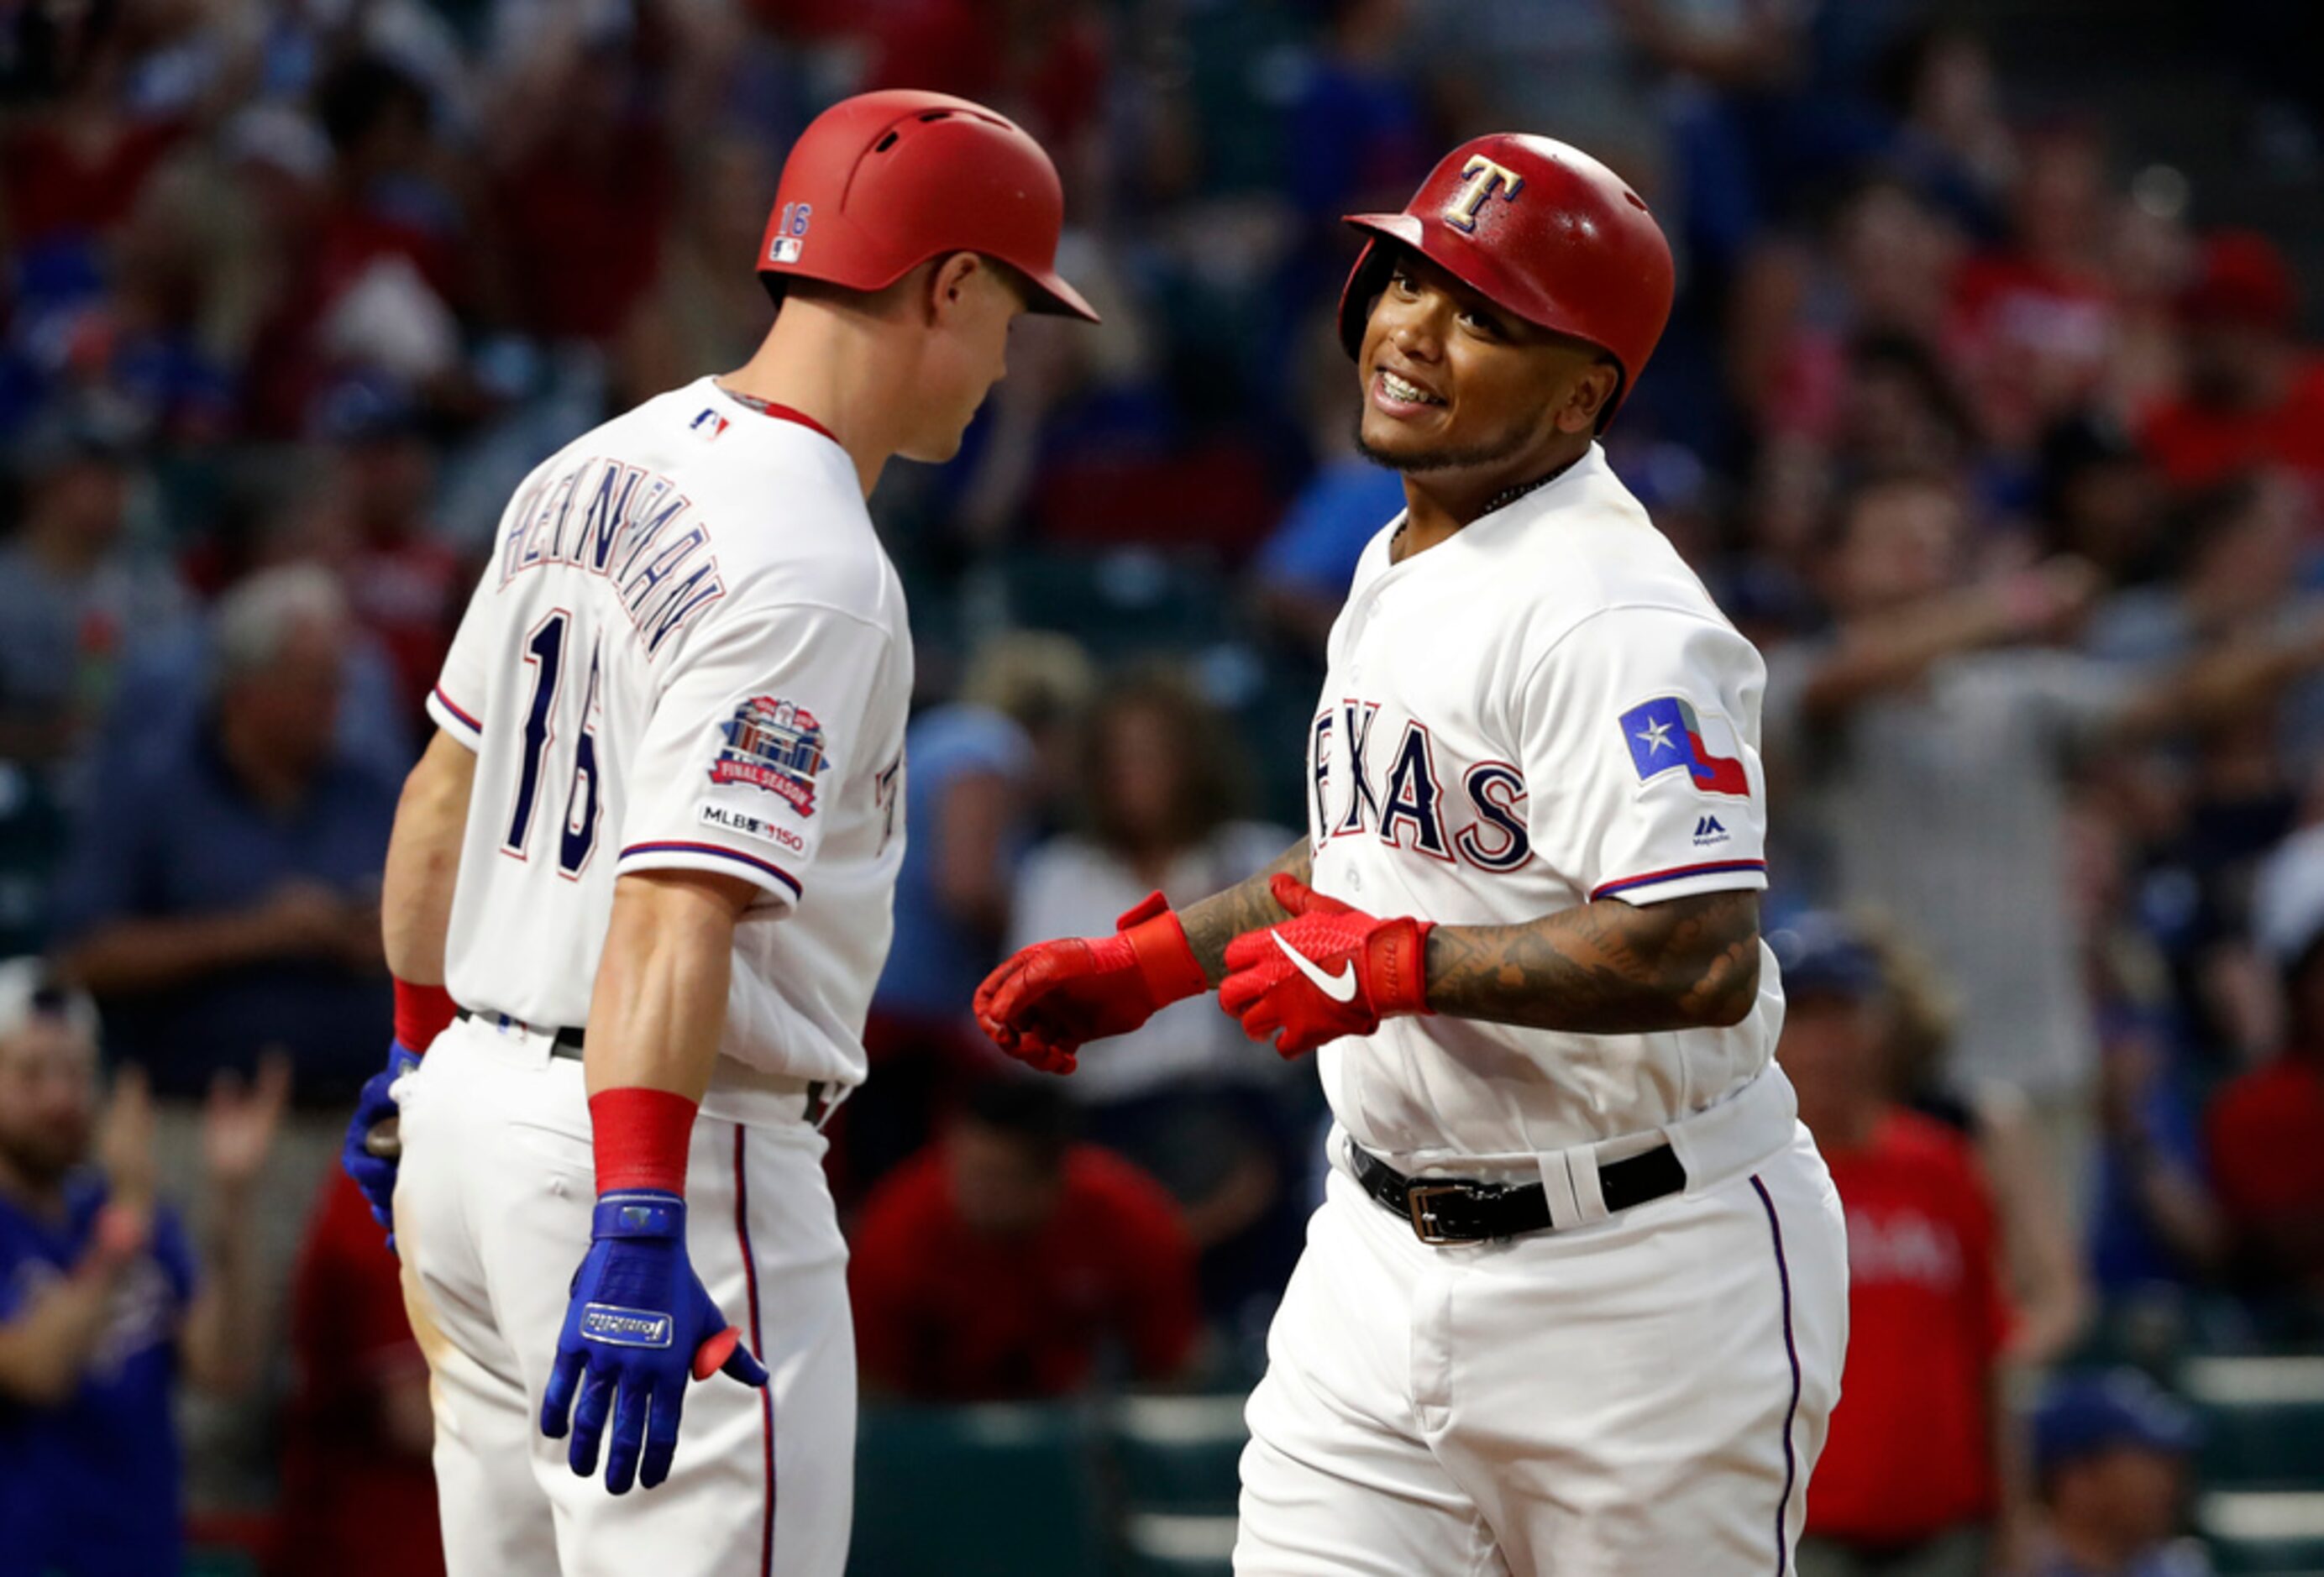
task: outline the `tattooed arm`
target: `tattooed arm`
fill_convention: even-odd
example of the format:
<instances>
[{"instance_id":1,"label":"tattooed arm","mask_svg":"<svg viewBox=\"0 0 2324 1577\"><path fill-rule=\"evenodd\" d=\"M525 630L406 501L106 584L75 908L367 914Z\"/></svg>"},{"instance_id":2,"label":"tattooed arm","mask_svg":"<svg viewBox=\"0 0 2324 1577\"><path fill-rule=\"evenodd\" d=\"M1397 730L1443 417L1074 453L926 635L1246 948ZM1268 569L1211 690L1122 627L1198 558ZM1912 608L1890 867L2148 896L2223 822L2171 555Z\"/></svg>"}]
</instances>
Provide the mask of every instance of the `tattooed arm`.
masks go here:
<instances>
[{"instance_id":1,"label":"tattooed arm","mask_svg":"<svg viewBox=\"0 0 2324 1577\"><path fill-rule=\"evenodd\" d=\"M1241 934L1277 924L1290 917L1269 892L1269 881L1277 873L1289 873L1305 885L1312 875L1312 852L1309 841L1303 837L1276 860L1247 880L1178 911L1188 942L1213 988L1227 973L1222 960L1228 944Z\"/></svg>"},{"instance_id":2,"label":"tattooed arm","mask_svg":"<svg viewBox=\"0 0 2324 1577\"><path fill-rule=\"evenodd\" d=\"M1503 927L1437 926L1428 933L1425 972L1427 1005L1440 1014L1584 1034L1627 1034L1736 1024L1749 1014L1757 997L1760 960L1757 892L1730 890L1636 907L1618 898L1602 899L1522 925ZM1270 904L1262 879L1258 902Z\"/></svg>"}]
</instances>

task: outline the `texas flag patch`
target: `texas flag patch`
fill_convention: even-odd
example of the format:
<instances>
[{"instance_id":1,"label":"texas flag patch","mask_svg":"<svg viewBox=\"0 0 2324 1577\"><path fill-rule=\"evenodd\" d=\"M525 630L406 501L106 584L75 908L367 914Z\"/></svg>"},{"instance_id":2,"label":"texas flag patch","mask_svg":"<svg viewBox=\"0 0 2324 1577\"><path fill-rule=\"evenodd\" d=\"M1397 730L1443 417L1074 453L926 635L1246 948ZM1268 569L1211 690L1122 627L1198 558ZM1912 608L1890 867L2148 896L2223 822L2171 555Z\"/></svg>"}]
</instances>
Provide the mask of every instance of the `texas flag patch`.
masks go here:
<instances>
[{"instance_id":1,"label":"texas flag patch","mask_svg":"<svg viewBox=\"0 0 2324 1577\"><path fill-rule=\"evenodd\" d=\"M1724 719L1701 717L1686 701L1674 696L1649 700L1622 714L1618 722L1640 780L1646 783L1683 768L1698 790L1748 798L1750 790L1738 744Z\"/></svg>"}]
</instances>

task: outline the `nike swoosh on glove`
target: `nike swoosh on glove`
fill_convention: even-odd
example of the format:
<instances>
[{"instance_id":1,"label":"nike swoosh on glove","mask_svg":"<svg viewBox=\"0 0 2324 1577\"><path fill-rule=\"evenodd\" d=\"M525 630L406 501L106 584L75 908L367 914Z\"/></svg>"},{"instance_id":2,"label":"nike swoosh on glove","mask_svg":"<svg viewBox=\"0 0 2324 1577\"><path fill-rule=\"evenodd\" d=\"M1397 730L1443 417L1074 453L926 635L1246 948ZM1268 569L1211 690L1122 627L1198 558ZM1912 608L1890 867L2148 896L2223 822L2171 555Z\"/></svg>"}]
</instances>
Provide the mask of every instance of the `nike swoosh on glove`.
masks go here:
<instances>
[{"instance_id":1,"label":"nike swoosh on glove","mask_svg":"<svg viewBox=\"0 0 2324 1577\"><path fill-rule=\"evenodd\" d=\"M1165 1005L1207 990L1208 979L1188 944L1179 918L1158 890L1119 918L1115 935L1047 941L1022 949L1002 964L978 988L973 1003L979 1027L1003 1052L1042 1071L1068 1074L1077 1066L1076 1051L1086 1041L1134 1030Z\"/></svg>"},{"instance_id":2,"label":"nike swoosh on glove","mask_svg":"<svg viewBox=\"0 0 2324 1577\"><path fill-rule=\"evenodd\" d=\"M766 1387L770 1377L703 1287L687 1256L684 1199L659 1189L602 1194L595 1210L592 1243L573 1279L570 1302L543 1401L540 1426L545 1436L563 1439L571 1426L568 1462L576 1475L594 1477L602 1442L606 1442L605 1488L618 1496L636 1482L651 1489L669 1476L687 1385L723 1372L752 1387Z\"/></svg>"},{"instance_id":3,"label":"nike swoosh on glove","mask_svg":"<svg viewBox=\"0 0 2324 1577\"><path fill-rule=\"evenodd\" d=\"M388 1231L387 1246L392 1253L396 1250L392 1208L400 1159L400 1141L382 1135L380 1149L373 1148L373 1130L399 1113L392 1089L396 1081L420 1065L420 1056L398 1039L391 1042L387 1068L371 1077L363 1087L343 1144L342 1167L365 1196L376 1222Z\"/></svg>"},{"instance_id":4,"label":"nike swoosh on glove","mask_svg":"<svg viewBox=\"0 0 2324 1577\"><path fill-rule=\"evenodd\" d=\"M1269 884L1273 897L1293 918L1279 925L1242 934L1229 944L1224 960L1228 973L1219 990L1221 1008L1240 1019L1250 1038L1264 1041L1281 1034L1275 1047L1286 1059L1301 1056L1342 1036L1368 1034L1388 1017L1427 1013L1425 976L1425 941L1434 923L1410 917L1383 919L1315 892L1289 874L1277 874Z\"/></svg>"}]
</instances>

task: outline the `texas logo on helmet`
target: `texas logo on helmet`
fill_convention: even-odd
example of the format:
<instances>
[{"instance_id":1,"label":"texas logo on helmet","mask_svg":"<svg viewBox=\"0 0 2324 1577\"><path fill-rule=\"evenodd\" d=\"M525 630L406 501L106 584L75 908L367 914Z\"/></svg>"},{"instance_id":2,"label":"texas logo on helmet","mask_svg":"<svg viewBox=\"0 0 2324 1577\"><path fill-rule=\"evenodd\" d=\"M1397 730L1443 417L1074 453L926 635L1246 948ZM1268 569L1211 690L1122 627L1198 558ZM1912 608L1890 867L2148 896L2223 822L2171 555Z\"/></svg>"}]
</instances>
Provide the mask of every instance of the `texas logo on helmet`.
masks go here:
<instances>
[{"instance_id":1,"label":"texas logo on helmet","mask_svg":"<svg viewBox=\"0 0 2324 1577\"><path fill-rule=\"evenodd\" d=\"M1711 718L1709 728L1687 701L1674 696L1657 697L1622 713L1618 722L1641 782L1650 782L1683 767L1700 790L1748 798L1750 792L1748 776L1738 753L1720 755L1714 746L1738 751L1723 719Z\"/></svg>"}]
</instances>

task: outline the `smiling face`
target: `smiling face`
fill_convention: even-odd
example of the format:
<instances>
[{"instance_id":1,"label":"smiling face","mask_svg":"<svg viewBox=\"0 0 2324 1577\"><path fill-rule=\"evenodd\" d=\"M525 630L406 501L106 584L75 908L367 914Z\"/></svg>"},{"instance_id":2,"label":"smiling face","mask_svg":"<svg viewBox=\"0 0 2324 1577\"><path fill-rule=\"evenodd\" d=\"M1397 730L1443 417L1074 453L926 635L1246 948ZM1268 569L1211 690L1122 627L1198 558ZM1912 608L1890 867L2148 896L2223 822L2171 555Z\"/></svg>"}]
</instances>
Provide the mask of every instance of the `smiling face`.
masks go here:
<instances>
[{"instance_id":1,"label":"smiling face","mask_svg":"<svg viewBox=\"0 0 2324 1577\"><path fill-rule=\"evenodd\" d=\"M1488 492L1545 474L1585 449L1600 411L1617 390L1619 372L1603 351L1520 319L1425 258L1400 249L1369 316L1358 359L1365 395L1357 433L1359 447L1374 462L1408 473L1465 473Z\"/></svg>"}]
</instances>

